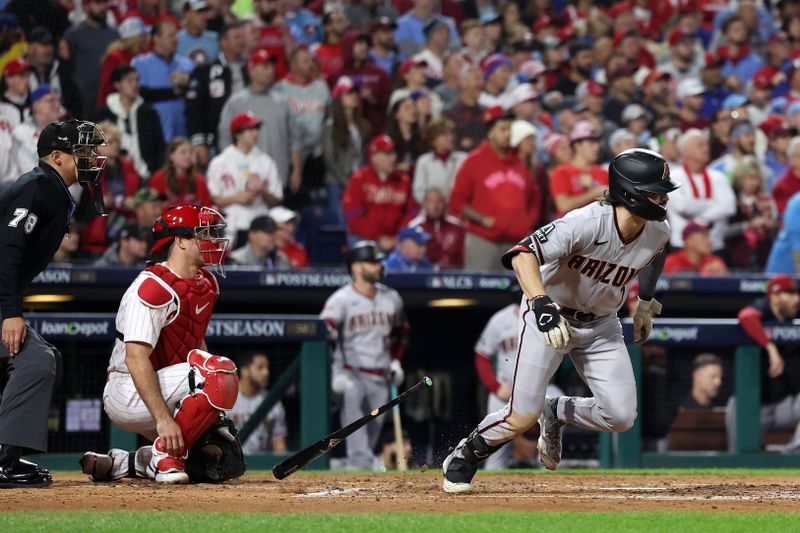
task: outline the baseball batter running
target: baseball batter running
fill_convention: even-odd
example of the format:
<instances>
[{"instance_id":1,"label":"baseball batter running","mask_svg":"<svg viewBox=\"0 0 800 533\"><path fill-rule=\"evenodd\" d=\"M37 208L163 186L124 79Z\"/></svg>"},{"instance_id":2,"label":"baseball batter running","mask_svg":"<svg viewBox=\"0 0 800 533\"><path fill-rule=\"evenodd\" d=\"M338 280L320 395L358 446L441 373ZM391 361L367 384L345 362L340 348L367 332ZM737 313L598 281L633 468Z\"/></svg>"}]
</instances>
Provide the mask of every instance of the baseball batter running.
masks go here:
<instances>
[{"instance_id":1,"label":"baseball batter running","mask_svg":"<svg viewBox=\"0 0 800 533\"><path fill-rule=\"evenodd\" d=\"M384 255L374 241L359 241L352 246L347 255L347 264L354 282L339 289L327 299L320 317L326 321L332 338L336 344L333 357L332 390L343 398L340 418L342 427L356 420L372 409L389 401L389 380L398 386L403 382L404 374L400 361L404 353L407 327L403 312L403 303L397 291L378 282L382 277ZM377 470L382 464L373 451L379 439L384 420L382 415L351 435L346 441L348 465L352 469Z\"/></svg>"},{"instance_id":2,"label":"baseball batter running","mask_svg":"<svg viewBox=\"0 0 800 533\"><path fill-rule=\"evenodd\" d=\"M638 275L640 283L639 301L634 320L634 342L643 343L651 333L653 316L660 314L661 306L653 297L671 232L665 220L668 194L679 186L670 180L668 163L657 152L634 148L618 155L609 166L609 189L605 199L576 210L540 228L511 249L501 258L505 268L513 269L523 292L518 351L509 400L503 408L486 416L476 429L460 442L443 463L443 490L450 493L468 492L480 462L540 421L539 459L547 469L556 470L561 458L562 432L565 424L598 431L624 432L635 422L637 401L635 379L617 315L633 278ZM567 354L594 396L590 397L546 397L547 384Z\"/></svg>"},{"instance_id":3,"label":"baseball batter running","mask_svg":"<svg viewBox=\"0 0 800 533\"><path fill-rule=\"evenodd\" d=\"M185 461L194 442L219 420L223 411L231 409L237 399L238 383L234 362L224 357L206 353L205 333L220 291L216 279L205 267L211 266L224 276L221 264L228 241L224 236L226 221L213 209L191 206L178 206L166 210L153 226L155 242L151 255L168 253L166 262L150 266L140 273L124 294L116 319L117 337L111 356L103 399L105 412L120 429L138 433L154 442L152 446L135 454L115 448L107 454L86 453L81 462L84 472L90 474L95 481L113 480L138 473L162 483L186 483L190 479L185 470Z\"/></svg>"}]
</instances>

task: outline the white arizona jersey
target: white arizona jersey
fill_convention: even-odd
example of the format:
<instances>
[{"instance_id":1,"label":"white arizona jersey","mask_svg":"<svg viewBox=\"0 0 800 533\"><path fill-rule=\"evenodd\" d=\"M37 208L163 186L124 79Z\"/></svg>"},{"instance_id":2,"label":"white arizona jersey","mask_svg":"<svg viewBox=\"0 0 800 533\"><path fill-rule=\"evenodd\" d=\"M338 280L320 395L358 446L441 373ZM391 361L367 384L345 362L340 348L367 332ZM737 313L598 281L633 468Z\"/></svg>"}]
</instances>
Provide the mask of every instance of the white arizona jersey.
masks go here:
<instances>
[{"instance_id":1,"label":"white arizona jersey","mask_svg":"<svg viewBox=\"0 0 800 533\"><path fill-rule=\"evenodd\" d=\"M616 219L615 209L605 202L595 202L587 206L571 211L561 218L536 230L533 234L511 249L503 258L504 265L510 269L510 259L518 252L532 252L537 257L548 296L562 306L601 316L615 314L625 301L627 291L634 277L662 251L669 240L671 230L666 222L648 221L639 233L627 241L623 241Z\"/></svg>"},{"instance_id":2,"label":"white arizona jersey","mask_svg":"<svg viewBox=\"0 0 800 533\"><path fill-rule=\"evenodd\" d=\"M274 160L255 146L247 155L231 144L210 162L207 173L207 184L210 194L215 197L228 197L249 190L266 191L281 201L283 195L282 184ZM248 230L253 219L263 215L268 215L269 208L260 194L249 205L231 204L223 209L226 218L228 237L235 237L237 231Z\"/></svg>"},{"instance_id":3,"label":"white arizona jersey","mask_svg":"<svg viewBox=\"0 0 800 533\"><path fill-rule=\"evenodd\" d=\"M147 271L143 271L137 277L123 295L115 322L118 337L115 342L107 371L114 372L129 373L125 360L126 350L125 342L142 342L154 347L156 346L163 328L167 325L177 316L179 303L177 299L173 299L168 303L160 307L146 305L138 295L139 288L146 279L153 278L163 283L158 277ZM121 341L120 336L126 341Z\"/></svg>"},{"instance_id":4,"label":"white arizona jersey","mask_svg":"<svg viewBox=\"0 0 800 533\"><path fill-rule=\"evenodd\" d=\"M242 443L242 449L245 454L252 454L263 453L272 451L272 437L284 437L288 434L284 406L278 401L270 410L246 441ZM246 397L240 390L234 407L226 413L233 420L235 427L239 430L252 415L267 395L267 390L252 397Z\"/></svg>"},{"instance_id":5,"label":"white arizona jersey","mask_svg":"<svg viewBox=\"0 0 800 533\"><path fill-rule=\"evenodd\" d=\"M515 303L507 306L495 313L490 319L481 334L474 348L476 354L493 361L497 380L501 383L512 384L517 353L520 321L518 316L519 304Z\"/></svg>"},{"instance_id":6,"label":"white arizona jersey","mask_svg":"<svg viewBox=\"0 0 800 533\"><path fill-rule=\"evenodd\" d=\"M403 325L403 303L397 291L382 284L376 284L376 295L371 298L357 291L351 283L332 293L326 302L320 316L334 333L337 342L334 354L334 365L340 368L343 364L355 368L382 369L388 370L391 362L391 334L393 329Z\"/></svg>"}]
</instances>

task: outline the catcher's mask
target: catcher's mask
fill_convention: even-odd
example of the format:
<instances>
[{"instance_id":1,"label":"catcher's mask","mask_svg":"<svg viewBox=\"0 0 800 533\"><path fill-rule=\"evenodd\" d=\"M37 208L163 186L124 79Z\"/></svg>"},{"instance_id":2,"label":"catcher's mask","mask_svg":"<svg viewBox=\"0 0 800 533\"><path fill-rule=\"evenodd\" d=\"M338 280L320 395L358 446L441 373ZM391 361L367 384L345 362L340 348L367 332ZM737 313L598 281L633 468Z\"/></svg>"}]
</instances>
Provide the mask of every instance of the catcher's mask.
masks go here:
<instances>
[{"instance_id":1,"label":"catcher's mask","mask_svg":"<svg viewBox=\"0 0 800 533\"><path fill-rule=\"evenodd\" d=\"M186 237L195 239L200 250L205 266L211 267L220 277L225 277L224 268L222 264L229 239L225 236L226 222L221 213L211 208L185 205L172 207L164 211L154 224L153 229L155 243L150 252L152 256L165 252L176 236Z\"/></svg>"}]
</instances>

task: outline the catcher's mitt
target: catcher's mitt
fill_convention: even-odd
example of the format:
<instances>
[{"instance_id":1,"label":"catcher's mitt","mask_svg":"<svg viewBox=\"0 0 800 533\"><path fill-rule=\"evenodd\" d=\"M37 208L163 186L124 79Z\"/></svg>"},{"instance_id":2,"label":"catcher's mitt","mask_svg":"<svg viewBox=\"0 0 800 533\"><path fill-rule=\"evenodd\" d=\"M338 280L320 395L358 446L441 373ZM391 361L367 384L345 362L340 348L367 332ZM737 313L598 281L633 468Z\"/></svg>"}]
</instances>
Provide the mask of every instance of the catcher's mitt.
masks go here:
<instances>
[{"instance_id":1,"label":"catcher's mitt","mask_svg":"<svg viewBox=\"0 0 800 533\"><path fill-rule=\"evenodd\" d=\"M237 430L230 419L224 415L200 437L190 450L185 465L185 470L191 481L217 483L240 477L247 470Z\"/></svg>"}]
</instances>

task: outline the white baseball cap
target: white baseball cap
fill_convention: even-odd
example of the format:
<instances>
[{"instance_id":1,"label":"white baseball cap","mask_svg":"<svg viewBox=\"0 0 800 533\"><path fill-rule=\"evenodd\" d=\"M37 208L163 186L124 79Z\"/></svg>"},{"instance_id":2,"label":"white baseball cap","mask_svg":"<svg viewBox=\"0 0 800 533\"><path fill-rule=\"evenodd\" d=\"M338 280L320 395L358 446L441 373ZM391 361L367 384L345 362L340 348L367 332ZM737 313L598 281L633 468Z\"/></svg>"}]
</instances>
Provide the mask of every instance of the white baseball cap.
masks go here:
<instances>
[{"instance_id":1,"label":"white baseball cap","mask_svg":"<svg viewBox=\"0 0 800 533\"><path fill-rule=\"evenodd\" d=\"M700 80L696 78L688 78L682 81L678 84L676 96L679 100L685 97L690 96L702 95L706 92L706 88Z\"/></svg>"},{"instance_id":2,"label":"white baseball cap","mask_svg":"<svg viewBox=\"0 0 800 533\"><path fill-rule=\"evenodd\" d=\"M125 19L120 25L118 29L121 38L123 39L145 35L147 30L142 19L136 15Z\"/></svg>"},{"instance_id":3,"label":"white baseball cap","mask_svg":"<svg viewBox=\"0 0 800 533\"><path fill-rule=\"evenodd\" d=\"M279 206L272 207L269 211L269 216L278 224L286 223L291 220L299 218L296 212L283 206Z\"/></svg>"},{"instance_id":4,"label":"white baseball cap","mask_svg":"<svg viewBox=\"0 0 800 533\"><path fill-rule=\"evenodd\" d=\"M628 104L624 109L621 116L621 120L623 124L639 118L647 117L648 113L646 109L642 106L638 104Z\"/></svg>"},{"instance_id":5,"label":"white baseball cap","mask_svg":"<svg viewBox=\"0 0 800 533\"><path fill-rule=\"evenodd\" d=\"M507 105L509 109L512 108L518 104L523 102L536 99L540 96L537 90L529 83L521 83L514 88L510 94L507 101Z\"/></svg>"},{"instance_id":6,"label":"white baseball cap","mask_svg":"<svg viewBox=\"0 0 800 533\"><path fill-rule=\"evenodd\" d=\"M510 145L515 148L526 138L530 136L537 136L537 129L529 122L525 120L516 120L511 124L510 137Z\"/></svg>"}]
</instances>

